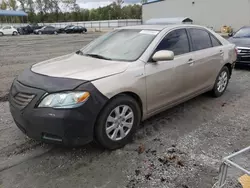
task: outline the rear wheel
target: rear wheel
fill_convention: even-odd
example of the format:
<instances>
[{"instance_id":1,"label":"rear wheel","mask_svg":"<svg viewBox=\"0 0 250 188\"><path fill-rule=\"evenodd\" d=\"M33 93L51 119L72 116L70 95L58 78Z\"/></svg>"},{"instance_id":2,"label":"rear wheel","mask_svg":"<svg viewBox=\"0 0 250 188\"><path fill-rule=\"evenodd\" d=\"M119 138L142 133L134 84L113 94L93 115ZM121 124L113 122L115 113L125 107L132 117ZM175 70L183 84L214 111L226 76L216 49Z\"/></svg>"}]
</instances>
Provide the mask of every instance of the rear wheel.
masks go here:
<instances>
[{"instance_id":1,"label":"rear wheel","mask_svg":"<svg viewBox=\"0 0 250 188\"><path fill-rule=\"evenodd\" d=\"M40 31L37 33L40 35L42 35L42 32Z\"/></svg>"},{"instance_id":2,"label":"rear wheel","mask_svg":"<svg viewBox=\"0 0 250 188\"><path fill-rule=\"evenodd\" d=\"M3 36L4 35L1 31L0 34L0 36Z\"/></svg>"},{"instance_id":3,"label":"rear wheel","mask_svg":"<svg viewBox=\"0 0 250 188\"><path fill-rule=\"evenodd\" d=\"M16 36L18 34L15 30L13 33L13 36Z\"/></svg>"},{"instance_id":4,"label":"rear wheel","mask_svg":"<svg viewBox=\"0 0 250 188\"><path fill-rule=\"evenodd\" d=\"M221 70L216 79L213 90L212 91L212 95L215 97L220 97L225 91L228 85L229 81L230 73L229 75L229 70L225 65Z\"/></svg>"},{"instance_id":5,"label":"rear wheel","mask_svg":"<svg viewBox=\"0 0 250 188\"><path fill-rule=\"evenodd\" d=\"M58 34L57 31L54 31L54 34L57 35Z\"/></svg>"},{"instance_id":6,"label":"rear wheel","mask_svg":"<svg viewBox=\"0 0 250 188\"><path fill-rule=\"evenodd\" d=\"M130 142L135 131L140 122L141 118L141 113L140 108L136 100L129 96L125 95L120 95L111 100L104 108L98 118L95 128L95 137L99 144L108 149L115 149L120 148Z\"/></svg>"}]
</instances>

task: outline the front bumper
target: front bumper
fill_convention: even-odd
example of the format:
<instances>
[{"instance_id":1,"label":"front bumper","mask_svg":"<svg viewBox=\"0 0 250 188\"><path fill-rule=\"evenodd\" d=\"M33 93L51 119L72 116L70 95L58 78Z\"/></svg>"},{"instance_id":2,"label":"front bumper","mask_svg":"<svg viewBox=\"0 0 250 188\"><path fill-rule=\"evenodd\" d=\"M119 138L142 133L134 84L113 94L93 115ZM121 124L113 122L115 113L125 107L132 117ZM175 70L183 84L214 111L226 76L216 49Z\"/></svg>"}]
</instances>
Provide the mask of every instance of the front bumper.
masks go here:
<instances>
[{"instance_id":1,"label":"front bumper","mask_svg":"<svg viewBox=\"0 0 250 188\"><path fill-rule=\"evenodd\" d=\"M93 140L94 130L94 126L97 116L101 109L104 104L104 100L96 100L96 95L92 96L81 106L77 108L71 109L36 108L36 107L41 98L47 91L26 86L19 82L15 80L12 86L9 98L10 108L11 113L16 124L22 132L23 132L29 137L39 141L43 141L43 142L60 144L72 146L87 144ZM34 98L25 106L20 106L20 102L15 99L16 93L21 93L34 94Z\"/></svg>"},{"instance_id":2,"label":"front bumper","mask_svg":"<svg viewBox=\"0 0 250 188\"><path fill-rule=\"evenodd\" d=\"M239 64L250 65L250 54L249 56L239 55L237 57L236 63Z\"/></svg>"}]
</instances>

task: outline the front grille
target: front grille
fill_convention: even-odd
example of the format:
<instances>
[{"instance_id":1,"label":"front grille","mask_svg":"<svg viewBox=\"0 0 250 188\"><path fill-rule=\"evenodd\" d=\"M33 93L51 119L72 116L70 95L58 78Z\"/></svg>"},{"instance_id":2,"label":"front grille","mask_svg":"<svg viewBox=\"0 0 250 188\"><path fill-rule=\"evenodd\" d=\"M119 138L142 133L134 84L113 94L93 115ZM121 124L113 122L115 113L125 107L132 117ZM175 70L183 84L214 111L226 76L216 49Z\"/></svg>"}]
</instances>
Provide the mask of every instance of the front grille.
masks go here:
<instances>
[{"instance_id":1,"label":"front grille","mask_svg":"<svg viewBox=\"0 0 250 188\"><path fill-rule=\"evenodd\" d=\"M22 108L26 107L31 101L34 97L36 95L32 94L22 93L17 93L13 98L14 103Z\"/></svg>"},{"instance_id":2,"label":"front grille","mask_svg":"<svg viewBox=\"0 0 250 188\"><path fill-rule=\"evenodd\" d=\"M242 54L247 55L245 54L250 55L250 49L239 48L238 51L239 49L239 54Z\"/></svg>"}]
</instances>

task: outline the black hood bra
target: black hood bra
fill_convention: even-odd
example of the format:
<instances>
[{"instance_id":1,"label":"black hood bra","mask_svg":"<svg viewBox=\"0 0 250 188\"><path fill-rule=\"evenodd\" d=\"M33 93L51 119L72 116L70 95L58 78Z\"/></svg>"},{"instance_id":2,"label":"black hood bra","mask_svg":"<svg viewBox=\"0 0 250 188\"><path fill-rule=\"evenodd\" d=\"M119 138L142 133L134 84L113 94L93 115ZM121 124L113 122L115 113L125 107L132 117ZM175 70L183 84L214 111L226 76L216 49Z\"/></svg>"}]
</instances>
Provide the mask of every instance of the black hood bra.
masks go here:
<instances>
[{"instance_id":1,"label":"black hood bra","mask_svg":"<svg viewBox=\"0 0 250 188\"><path fill-rule=\"evenodd\" d=\"M68 78L54 77L44 75L36 73L35 73L29 69L25 69L17 78L17 81L27 86L44 90L48 92L56 92L64 90L65 91L69 90L73 90L78 87L78 86L87 82L89 82L85 80L81 80Z\"/></svg>"}]
</instances>

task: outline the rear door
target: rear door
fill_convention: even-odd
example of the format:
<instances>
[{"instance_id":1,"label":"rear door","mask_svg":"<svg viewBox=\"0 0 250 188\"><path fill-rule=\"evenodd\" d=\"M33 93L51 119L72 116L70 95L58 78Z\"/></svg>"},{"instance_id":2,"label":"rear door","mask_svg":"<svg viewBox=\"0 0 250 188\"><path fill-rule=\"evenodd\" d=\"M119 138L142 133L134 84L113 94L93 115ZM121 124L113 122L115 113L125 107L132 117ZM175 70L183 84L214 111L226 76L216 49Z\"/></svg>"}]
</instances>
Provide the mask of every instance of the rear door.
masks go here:
<instances>
[{"instance_id":1,"label":"rear door","mask_svg":"<svg viewBox=\"0 0 250 188\"><path fill-rule=\"evenodd\" d=\"M188 31L191 41L192 49L194 57L192 67L193 65L193 75L194 75L192 83L193 83L193 92L198 92L204 90L205 90L213 85L220 68L223 61L223 51L221 43L209 32L207 30L198 28L189 28Z\"/></svg>"},{"instance_id":2,"label":"rear door","mask_svg":"<svg viewBox=\"0 0 250 188\"><path fill-rule=\"evenodd\" d=\"M189 64L193 57L190 51L190 47L189 40L187 34L186 29L177 29L167 34L162 40L157 47L154 53L161 50L168 50L173 51L175 55L174 60L169 61L165 61L155 62L150 61L146 64L145 69L146 75L147 97L147 109L149 114L157 111L176 102L186 96L190 89L192 82L193 74L192 68Z\"/></svg>"}]
</instances>

